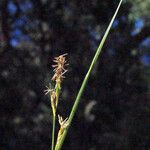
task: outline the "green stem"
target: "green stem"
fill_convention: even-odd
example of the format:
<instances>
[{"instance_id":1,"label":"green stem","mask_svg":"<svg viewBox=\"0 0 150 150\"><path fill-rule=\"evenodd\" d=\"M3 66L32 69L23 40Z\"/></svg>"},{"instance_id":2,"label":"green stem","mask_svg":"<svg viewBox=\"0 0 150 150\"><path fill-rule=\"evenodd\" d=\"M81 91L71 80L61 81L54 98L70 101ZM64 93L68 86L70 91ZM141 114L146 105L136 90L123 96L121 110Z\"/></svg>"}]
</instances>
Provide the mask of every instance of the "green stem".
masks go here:
<instances>
[{"instance_id":1,"label":"green stem","mask_svg":"<svg viewBox=\"0 0 150 150\"><path fill-rule=\"evenodd\" d=\"M54 150L55 140L55 129L56 119L56 115L57 107L59 98L60 88L61 90L60 85L61 84L56 84L55 90L56 96L56 100L55 104L52 104L56 106L52 106L53 108L52 107L53 111L53 123L52 136L52 143L51 150Z\"/></svg>"},{"instance_id":2,"label":"green stem","mask_svg":"<svg viewBox=\"0 0 150 150\"><path fill-rule=\"evenodd\" d=\"M56 120L56 116L57 115L53 114L53 122L52 135L52 141L51 150L54 150L55 136L55 126Z\"/></svg>"},{"instance_id":3,"label":"green stem","mask_svg":"<svg viewBox=\"0 0 150 150\"><path fill-rule=\"evenodd\" d=\"M67 134L69 128L71 124L73 118L77 109L79 103L84 90L90 76L92 70L94 66L97 61L100 54L103 46L108 35L111 27L113 23L118 12L123 0L120 0L120 1L116 10L113 17L112 18L108 27L102 39L98 48L94 57L87 73L83 81L77 96L74 104L69 117L69 124L68 129L67 127L63 135L62 136L61 140L59 144L55 149L56 150L60 150Z\"/></svg>"}]
</instances>

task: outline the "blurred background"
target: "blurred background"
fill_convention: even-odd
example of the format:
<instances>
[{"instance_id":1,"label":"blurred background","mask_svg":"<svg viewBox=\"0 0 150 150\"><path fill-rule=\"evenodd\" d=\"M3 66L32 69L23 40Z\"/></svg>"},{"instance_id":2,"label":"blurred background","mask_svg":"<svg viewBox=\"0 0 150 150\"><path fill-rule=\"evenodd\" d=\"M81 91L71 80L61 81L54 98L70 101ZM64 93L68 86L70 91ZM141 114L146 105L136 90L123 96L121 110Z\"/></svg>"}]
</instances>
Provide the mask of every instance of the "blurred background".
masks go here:
<instances>
[{"instance_id":1,"label":"blurred background","mask_svg":"<svg viewBox=\"0 0 150 150\"><path fill-rule=\"evenodd\" d=\"M67 58L69 62L68 72L62 86L62 92L59 104L58 112L64 117L68 116L82 81L106 28L109 23L120 0L0 0L0 150L48 150L50 147L52 123L52 113L50 109L50 101L47 95L44 95L45 86L51 82L52 73L52 58L61 54L68 53ZM125 0L114 23L108 38L103 49L101 56L93 71L70 129L64 144L63 150L149 150L150 148L150 59L150 0ZM58 132L59 124L56 128Z\"/></svg>"}]
</instances>

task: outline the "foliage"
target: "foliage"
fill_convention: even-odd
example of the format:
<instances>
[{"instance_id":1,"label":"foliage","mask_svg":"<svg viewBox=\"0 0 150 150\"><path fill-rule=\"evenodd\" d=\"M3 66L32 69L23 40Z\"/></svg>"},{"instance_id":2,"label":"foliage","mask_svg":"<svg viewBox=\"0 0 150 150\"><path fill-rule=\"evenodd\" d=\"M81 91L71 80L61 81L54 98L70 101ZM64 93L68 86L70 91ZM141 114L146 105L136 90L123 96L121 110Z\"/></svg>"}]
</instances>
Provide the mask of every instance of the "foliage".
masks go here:
<instances>
[{"instance_id":1,"label":"foliage","mask_svg":"<svg viewBox=\"0 0 150 150\"><path fill-rule=\"evenodd\" d=\"M131 19L137 19L141 17L146 21L149 21L150 18L149 17L150 3L150 1L148 0L142 1L144 0L134 0L136 1L129 0L132 4L133 2L133 5L131 9L131 12L129 16Z\"/></svg>"}]
</instances>

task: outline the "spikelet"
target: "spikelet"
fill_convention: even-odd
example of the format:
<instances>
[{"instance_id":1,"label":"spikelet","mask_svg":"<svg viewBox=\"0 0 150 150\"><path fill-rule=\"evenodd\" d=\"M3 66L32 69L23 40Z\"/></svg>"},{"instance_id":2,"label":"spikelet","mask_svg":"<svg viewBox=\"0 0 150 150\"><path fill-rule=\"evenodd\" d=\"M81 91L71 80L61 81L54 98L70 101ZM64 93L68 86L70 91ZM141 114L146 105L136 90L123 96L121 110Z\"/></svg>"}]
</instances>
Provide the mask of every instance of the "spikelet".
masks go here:
<instances>
[{"instance_id":1,"label":"spikelet","mask_svg":"<svg viewBox=\"0 0 150 150\"><path fill-rule=\"evenodd\" d=\"M56 64L51 66L55 69L54 70L55 74L53 75L52 80L55 81L57 82L55 83L60 85L64 77L65 78L64 74L68 71L64 68L69 64L66 64L66 61L67 63L65 56L68 54L64 54L62 55L61 55L57 57L54 58L53 62L57 63Z\"/></svg>"},{"instance_id":2,"label":"spikelet","mask_svg":"<svg viewBox=\"0 0 150 150\"><path fill-rule=\"evenodd\" d=\"M53 113L54 116L56 113L57 103L58 105L56 98L56 93L54 89L50 89L52 88L46 86L47 89L44 91L46 95L49 94L50 94L51 105Z\"/></svg>"},{"instance_id":3,"label":"spikelet","mask_svg":"<svg viewBox=\"0 0 150 150\"><path fill-rule=\"evenodd\" d=\"M61 140L61 138L65 130L68 126L69 124L68 118L67 117L64 121L63 118L59 115L58 114L58 119L60 126L60 127L57 138L56 146L56 148L58 144Z\"/></svg>"}]
</instances>

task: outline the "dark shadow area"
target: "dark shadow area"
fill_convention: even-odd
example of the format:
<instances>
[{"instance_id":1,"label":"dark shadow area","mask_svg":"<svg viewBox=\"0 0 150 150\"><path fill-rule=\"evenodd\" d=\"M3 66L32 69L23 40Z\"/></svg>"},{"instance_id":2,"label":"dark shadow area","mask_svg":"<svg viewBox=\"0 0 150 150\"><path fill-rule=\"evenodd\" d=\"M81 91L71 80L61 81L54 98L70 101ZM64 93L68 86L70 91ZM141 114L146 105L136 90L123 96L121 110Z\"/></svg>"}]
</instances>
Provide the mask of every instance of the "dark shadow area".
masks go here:
<instances>
[{"instance_id":1,"label":"dark shadow area","mask_svg":"<svg viewBox=\"0 0 150 150\"><path fill-rule=\"evenodd\" d=\"M97 47L114 12L120 0L60 0L0 0L0 150L50 150L52 122L52 115L49 97L44 95L45 86L51 82L51 78L53 74L51 65L54 57L68 52L67 58L69 63L68 71L62 86L62 91L58 111L64 118L68 116L80 86L89 66ZM149 2L148 0L142 1L138 3L137 0L133 3L131 0L127 0L122 6L116 19L103 49L102 54L91 76L70 129L62 150L150 150L150 45L150 39Z\"/></svg>"}]
</instances>

